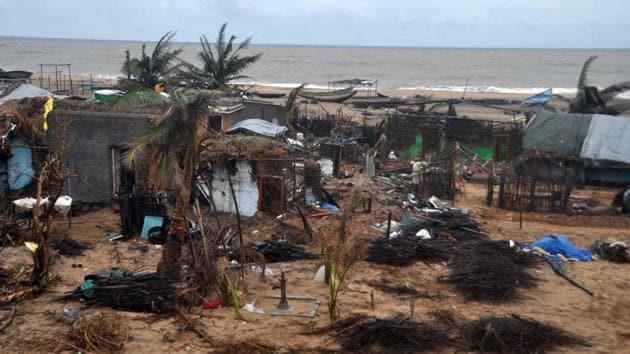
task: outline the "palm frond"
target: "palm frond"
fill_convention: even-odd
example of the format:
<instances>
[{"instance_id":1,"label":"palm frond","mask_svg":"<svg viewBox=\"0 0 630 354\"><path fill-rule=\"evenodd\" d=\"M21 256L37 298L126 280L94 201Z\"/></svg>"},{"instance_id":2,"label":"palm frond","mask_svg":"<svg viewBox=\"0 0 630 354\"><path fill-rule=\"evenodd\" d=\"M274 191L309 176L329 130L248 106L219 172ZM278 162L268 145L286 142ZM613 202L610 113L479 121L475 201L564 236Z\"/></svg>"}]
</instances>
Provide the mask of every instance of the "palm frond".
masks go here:
<instances>
[{"instance_id":1,"label":"palm frond","mask_svg":"<svg viewBox=\"0 0 630 354\"><path fill-rule=\"evenodd\" d=\"M176 33L173 31L168 31L158 40L150 56L146 54L146 44L143 43L140 58L134 58L127 63L123 63L122 71L126 73L128 68L134 78L151 88L158 82L166 76L176 68L178 64L173 64L182 52L184 47L174 49L172 45L172 40Z\"/></svg>"},{"instance_id":2,"label":"palm frond","mask_svg":"<svg viewBox=\"0 0 630 354\"><path fill-rule=\"evenodd\" d=\"M577 90L578 88L578 94L586 85L588 71L590 67L594 60L598 58L598 56L590 56L585 62L582 67L578 81Z\"/></svg>"},{"instance_id":3,"label":"palm frond","mask_svg":"<svg viewBox=\"0 0 630 354\"><path fill-rule=\"evenodd\" d=\"M203 73L207 78L208 81L214 82L216 87L221 87L226 85L231 81L241 77L241 73L260 58L261 54L241 57L239 52L249 46L252 37L247 39L235 47L236 36L232 35L226 39L226 34L227 22L221 26L216 41L213 46L203 34L200 38L202 50L197 54L203 63Z\"/></svg>"},{"instance_id":4,"label":"palm frond","mask_svg":"<svg viewBox=\"0 0 630 354\"><path fill-rule=\"evenodd\" d=\"M601 94L603 99L607 101L611 99L617 95L626 91L630 90L630 81L624 81L626 82L622 82L616 83L607 87L600 91Z\"/></svg>"},{"instance_id":5,"label":"palm frond","mask_svg":"<svg viewBox=\"0 0 630 354\"><path fill-rule=\"evenodd\" d=\"M296 107L296 101L300 92L306 85L304 83L299 86L293 89L289 94L286 101L285 108L285 120L292 131L294 129L291 123L295 115Z\"/></svg>"},{"instance_id":6,"label":"palm frond","mask_svg":"<svg viewBox=\"0 0 630 354\"><path fill-rule=\"evenodd\" d=\"M167 107L172 102L169 98L150 90L144 89L142 90L133 91L117 99L112 109L115 111L123 111L141 107Z\"/></svg>"}]
</instances>

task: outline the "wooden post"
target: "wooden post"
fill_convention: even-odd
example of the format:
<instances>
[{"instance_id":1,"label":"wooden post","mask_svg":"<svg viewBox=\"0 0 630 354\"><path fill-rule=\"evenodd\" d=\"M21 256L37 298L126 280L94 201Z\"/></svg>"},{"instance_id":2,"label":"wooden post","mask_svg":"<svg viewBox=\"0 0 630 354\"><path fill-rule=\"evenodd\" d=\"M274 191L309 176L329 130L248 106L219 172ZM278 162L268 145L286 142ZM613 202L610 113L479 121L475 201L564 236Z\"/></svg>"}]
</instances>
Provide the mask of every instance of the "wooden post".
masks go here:
<instances>
[{"instance_id":1,"label":"wooden post","mask_svg":"<svg viewBox=\"0 0 630 354\"><path fill-rule=\"evenodd\" d=\"M239 237L240 249L240 260L241 266L245 263L244 260L244 249L242 233L240 215L238 204L233 186L230 175L229 169L227 169L227 173L228 181L231 193L235 206L236 215L237 223L237 229ZM242 266L241 269L241 279L245 278L244 277L244 270Z\"/></svg>"},{"instance_id":2,"label":"wooden post","mask_svg":"<svg viewBox=\"0 0 630 354\"><path fill-rule=\"evenodd\" d=\"M74 92L73 89L73 85L71 69L71 64L68 64L68 68L69 74L68 73L69 79L70 89L70 93L72 96Z\"/></svg>"}]
</instances>

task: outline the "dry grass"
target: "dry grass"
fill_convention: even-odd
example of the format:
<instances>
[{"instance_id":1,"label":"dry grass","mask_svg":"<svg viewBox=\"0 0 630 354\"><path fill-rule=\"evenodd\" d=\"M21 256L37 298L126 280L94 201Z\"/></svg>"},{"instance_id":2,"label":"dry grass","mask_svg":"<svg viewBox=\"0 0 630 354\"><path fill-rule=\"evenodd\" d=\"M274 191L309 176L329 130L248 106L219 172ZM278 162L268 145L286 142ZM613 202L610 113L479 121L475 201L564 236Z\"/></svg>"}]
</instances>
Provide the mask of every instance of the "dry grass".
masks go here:
<instances>
[{"instance_id":1,"label":"dry grass","mask_svg":"<svg viewBox=\"0 0 630 354\"><path fill-rule=\"evenodd\" d=\"M104 353L121 352L123 348L124 343L128 338L129 327L125 319L120 315L113 312L95 311L97 312L84 312L80 316L65 333L64 335L57 337L36 337L24 342L23 348L26 351L43 352L51 352L70 351Z\"/></svg>"}]
</instances>

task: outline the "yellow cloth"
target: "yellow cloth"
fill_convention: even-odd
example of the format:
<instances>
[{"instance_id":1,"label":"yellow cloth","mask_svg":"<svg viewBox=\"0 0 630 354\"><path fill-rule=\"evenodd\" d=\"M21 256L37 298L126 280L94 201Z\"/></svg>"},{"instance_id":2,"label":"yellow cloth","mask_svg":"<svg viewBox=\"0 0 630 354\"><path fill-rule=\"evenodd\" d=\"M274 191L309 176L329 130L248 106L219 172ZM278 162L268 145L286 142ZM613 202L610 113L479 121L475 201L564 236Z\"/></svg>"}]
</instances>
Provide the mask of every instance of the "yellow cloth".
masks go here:
<instances>
[{"instance_id":1,"label":"yellow cloth","mask_svg":"<svg viewBox=\"0 0 630 354\"><path fill-rule=\"evenodd\" d=\"M47 131L48 130L48 126L47 119L48 115L52 110L53 112L54 104L54 99L51 97L49 97L45 103L44 108L44 122L43 127L44 131Z\"/></svg>"}]
</instances>

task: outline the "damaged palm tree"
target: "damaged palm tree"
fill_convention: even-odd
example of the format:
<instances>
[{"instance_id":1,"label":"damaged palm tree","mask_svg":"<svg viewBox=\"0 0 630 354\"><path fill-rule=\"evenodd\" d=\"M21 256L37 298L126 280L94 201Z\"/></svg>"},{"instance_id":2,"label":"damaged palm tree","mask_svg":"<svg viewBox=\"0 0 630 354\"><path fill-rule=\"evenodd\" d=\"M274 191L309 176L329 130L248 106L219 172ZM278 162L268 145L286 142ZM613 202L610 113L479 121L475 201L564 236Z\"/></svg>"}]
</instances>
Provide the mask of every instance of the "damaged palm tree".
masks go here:
<instances>
[{"instance_id":1,"label":"damaged palm tree","mask_svg":"<svg viewBox=\"0 0 630 354\"><path fill-rule=\"evenodd\" d=\"M199 155L210 136L205 135L206 129L202 129L203 122L202 113L206 110L214 95L210 93L199 93L191 98L179 92L174 92L168 99L161 95L147 90L140 90L129 93L118 100L114 108L119 109L142 106L164 106L166 110L159 122L134 142L126 157L127 161L131 163L148 156L155 170L152 177L156 186L175 188L177 198L174 210L172 212L168 238L163 250L162 257L158 265L158 271L170 277L178 277L180 270L179 261L185 236L187 232L186 215L187 206L190 199L193 173L199 162Z\"/></svg>"},{"instance_id":2,"label":"damaged palm tree","mask_svg":"<svg viewBox=\"0 0 630 354\"><path fill-rule=\"evenodd\" d=\"M251 36L239 44L234 43L237 38L233 35L226 39L226 31L227 23L224 23L220 29L215 43L211 44L205 35L201 36L200 40L202 51L197 55L203 64L202 68L198 71L210 78L213 82L216 88L220 88L225 87L230 81L248 77L240 74L246 69L257 61L262 55L261 53L250 56L241 56L241 51L247 49L251 41Z\"/></svg>"},{"instance_id":3,"label":"damaged palm tree","mask_svg":"<svg viewBox=\"0 0 630 354\"><path fill-rule=\"evenodd\" d=\"M345 287L345 277L349 270L354 264L362 259L365 249L365 243L356 237L349 237L342 240L340 239L333 241L334 236L324 236L322 245L326 258L326 262L325 266L326 270L325 280L329 286L329 316L332 321L336 320L338 316L337 300L339 292Z\"/></svg>"},{"instance_id":4,"label":"damaged palm tree","mask_svg":"<svg viewBox=\"0 0 630 354\"><path fill-rule=\"evenodd\" d=\"M578 82L576 96L574 100L570 101L569 107L571 113L595 113L616 115L622 112L629 107L625 104L609 104L614 97L626 91L630 90L630 81L619 82L609 86L601 90L595 86L587 85L587 77L589 69L597 56L592 56L587 59L583 65Z\"/></svg>"},{"instance_id":5,"label":"damaged palm tree","mask_svg":"<svg viewBox=\"0 0 630 354\"><path fill-rule=\"evenodd\" d=\"M68 147L65 138L65 134L62 129L62 134L56 150L52 153L48 155L41 168L37 179L36 202L33 208L33 216L32 231L37 244L27 243L27 247L32 251L34 264L31 276L31 284L36 287L43 289L47 288L51 279L49 272L50 244L50 238L53 227L53 216L54 206L62 192L66 178L70 175L65 169L64 162ZM46 206L42 205L43 195L44 191L48 193L48 202Z\"/></svg>"},{"instance_id":6,"label":"damaged palm tree","mask_svg":"<svg viewBox=\"0 0 630 354\"><path fill-rule=\"evenodd\" d=\"M139 82L151 89L179 66L175 63L183 50L182 48L172 49L172 40L176 32L169 31L162 36L149 56L146 52L146 44L142 44L141 57L132 59L124 64L121 70L124 73L130 73Z\"/></svg>"}]
</instances>

